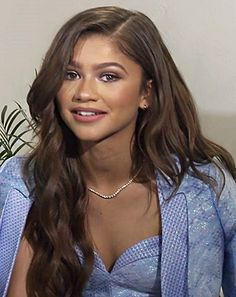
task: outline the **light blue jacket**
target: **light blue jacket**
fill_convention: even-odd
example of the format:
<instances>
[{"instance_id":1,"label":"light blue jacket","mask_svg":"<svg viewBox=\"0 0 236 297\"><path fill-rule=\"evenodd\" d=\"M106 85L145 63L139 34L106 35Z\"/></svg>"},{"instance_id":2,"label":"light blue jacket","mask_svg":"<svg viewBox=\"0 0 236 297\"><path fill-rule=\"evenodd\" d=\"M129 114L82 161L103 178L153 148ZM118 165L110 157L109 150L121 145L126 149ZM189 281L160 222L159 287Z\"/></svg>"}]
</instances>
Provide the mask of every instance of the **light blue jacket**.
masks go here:
<instances>
[{"instance_id":1,"label":"light blue jacket","mask_svg":"<svg viewBox=\"0 0 236 297\"><path fill-rule=\"evenodd\" d=\"M162 297L218 297L222 285L225 297L236 297L236 184L228 172L225 172L225 183L219 199L211 188L200 180L190 175L186 175L177 193L169 201L165 201L172 189L169 183L157 171L157 183L161 209L162 229L161 283ZM15 157L4 163L1 169L0 180L0 296L5 297L26 219L33 199L29 196L29 192L24 183L21 172L23 158ZM219 169L212 164L198 166L200 170L216 179L219 185L223 185L222 176Z\"/></svg>"}]
</instances>

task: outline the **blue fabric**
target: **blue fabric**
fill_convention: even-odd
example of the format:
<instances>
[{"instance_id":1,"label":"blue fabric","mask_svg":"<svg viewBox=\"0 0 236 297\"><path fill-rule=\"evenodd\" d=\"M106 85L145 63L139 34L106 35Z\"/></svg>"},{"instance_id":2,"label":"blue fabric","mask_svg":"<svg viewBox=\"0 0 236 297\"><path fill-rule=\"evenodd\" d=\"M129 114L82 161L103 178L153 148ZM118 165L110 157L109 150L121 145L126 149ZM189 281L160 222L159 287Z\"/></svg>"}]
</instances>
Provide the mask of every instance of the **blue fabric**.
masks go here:
<instances>
[{"instance_id":1,"label":"blue fabric","mask_svg":"<svg viewBox=\"0 0 236 297\"><path fill-rule=\"evenodd\" d=\"M186 296L187 287L187 277L188 235L188 229L186 199L184 194L180 193L168 202L164 201L165 194L161 190L159 196L160 197L162 226L163 241L162 246L161 269L161 288L162 296L175 296L182 297ZM170 251L174 251L171 254Z\"/></svg>"},{"instance_id":2,"label":"blue fabric","mask_svg":"<svg viewBox=\"0 0 236 297\"><path fill-rule=\"evenodd\" d=\"M115 278L118 285L119 279L125 280L126 273L128 277L127 283L132 283L132 279L138 278L140 273L141 280L143 271L155 271L161 274L161 297L179 297L183 296L196 297L218 297L222 285L225 297L231 297L236 296L236 184L228 172L224 170L225 180L224 187L218 200L214 191L205 183L189 174L185 176L177 193L168 202L166 199L172 190L171 184L166 181L161 172L157 172L157 183L161 209L162 228L161 253L158 244L156 250L156 256L148 257L134 261L135 265L127 264L130 258L129 251L126 257L116 263L113 275L103 272L101 260L96 256L96 266L94 272L100 277L91 278L91 284L105 276L105 280L109 279L110 287L104 291L100 292L99 287L94 290L86 289L88 296L128 296L145 296L138 293L139 281L137 281L137 287L132 290L121 289L111 281L111 277ZM32 201L22 178L21 170L23 159L14 157L5 163L1 169L0 184L0 296L5 297L18 248L18 245L29 209ZM200 165L198 169L217 180L219 185L223 184L222 173L214 164ZM135 250L133 258L138 257L140 250ZM130 265L134 268L133 274L129 275ZM155 284L158 288L158 276Z\"/></svg>"},{"instance_id":3,"label":"blue fabric","mask_svg":"<svg viewBox=\"0 0 236 297\"><path fill-rule=\"evenodd\" d=\"M102 260L95 251L95 259L94 268L83 296L86 297L102 296L106 297L113 296L120 296L155 297L161 296L160 262L161 250L161 237L157 236L154 236L141 241L126 250L117 260L110 273L108 272ZM83 256L78 248L78 254L83 262Z\"/></svg>"},{"instance_id":4,"label":"blue fabric","mask_svg":"<svg viewBox=\"0 0 236 297\"><path fill-rule=\"evenodd\" d=\"M6 293L6 288L4 284L9 282L10 274L8 272L12 270L15 259L23 230L30 205L29 199L22 199L22 197L17 190L13 189L9 193L6 200L3 211L3 213L7 215L2 216L1 220L0 242L0 273L1 277L0 286L0 292L5 292L3 293L4 297Z\"/></svg>"}]
</instances>

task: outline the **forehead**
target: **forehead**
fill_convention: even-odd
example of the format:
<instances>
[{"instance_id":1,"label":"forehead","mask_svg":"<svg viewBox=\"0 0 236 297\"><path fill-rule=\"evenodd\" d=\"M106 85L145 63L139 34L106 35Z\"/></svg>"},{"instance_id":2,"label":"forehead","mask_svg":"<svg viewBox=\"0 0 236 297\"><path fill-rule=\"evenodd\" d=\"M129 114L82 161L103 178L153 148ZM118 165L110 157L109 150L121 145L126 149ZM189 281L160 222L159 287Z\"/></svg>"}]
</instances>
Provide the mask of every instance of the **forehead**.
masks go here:
<instances>
[{"instance_id":1,"label":"forehead","mask_svg":"<svg viewBox=\"0 0 236 297\"><path fill-rule=\"evenodd\" d=\"M90 35L81 37L77 42L74 48L72 60L78 63L88 65L110 62L116 62L121 64L127 68L135 68L140 70L141 68L139 65L121 51L115 41L111 37L98 34L93 34L95 35Z\"/></svg>"},{"instance_id":2,"label":"forehead","mask_svg":"<svg viewBox=\"0 0 236 297\"><path fill-rule=\"evenodd\" d=\"M112 54L110 53L117 54L122 54L115 42L111 37L100 34L87 34L89 35L82 36L77 42L74 48L74 54L77 54L85 52L89 54L91 53L94 54L97 50L101 51L105 54Z\"/></svg>"}]
</instances>

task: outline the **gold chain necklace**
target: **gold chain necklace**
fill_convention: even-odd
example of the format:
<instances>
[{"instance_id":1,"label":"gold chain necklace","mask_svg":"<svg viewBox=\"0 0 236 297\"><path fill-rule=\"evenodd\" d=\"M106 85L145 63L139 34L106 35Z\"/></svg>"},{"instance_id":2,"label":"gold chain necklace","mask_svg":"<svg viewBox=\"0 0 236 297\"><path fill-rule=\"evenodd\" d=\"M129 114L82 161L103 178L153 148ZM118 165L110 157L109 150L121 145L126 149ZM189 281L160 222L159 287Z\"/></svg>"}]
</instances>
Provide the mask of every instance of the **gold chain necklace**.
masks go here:
<instances>
[{"instance_id":1,"label":"gold chain necklace","mask_svg":"<svg viewBox=\"0 0 236 297\"><path fill-rule=\"evenodd\" d=\"M88 188L89 191L95 194L101 198L106 199L111 199L115 197L123 190L130 185L137 176L140 170L129 180L129 181L117 189L113 194L107 195L102 194L95 190L89 187Z\"/></svg>"}]
</instances>

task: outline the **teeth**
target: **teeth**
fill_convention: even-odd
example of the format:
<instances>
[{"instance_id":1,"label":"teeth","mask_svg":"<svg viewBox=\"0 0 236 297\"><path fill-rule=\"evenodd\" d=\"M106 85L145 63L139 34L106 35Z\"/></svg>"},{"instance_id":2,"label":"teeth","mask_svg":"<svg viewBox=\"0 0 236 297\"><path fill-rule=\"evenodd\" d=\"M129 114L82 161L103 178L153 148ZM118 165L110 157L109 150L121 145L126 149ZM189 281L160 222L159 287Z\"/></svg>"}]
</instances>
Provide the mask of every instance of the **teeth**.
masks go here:
<instances>
[{"instance_id":1,"label":"teeth","mask_svg":"<svg viewBox=\"0 0 236 297\"><path fill-rule=\"evenodd\" d=\"M77 113L82 116L93 116L97 114L94 112L89 112L81 111Z\"/></svg>"}]
</instances>

